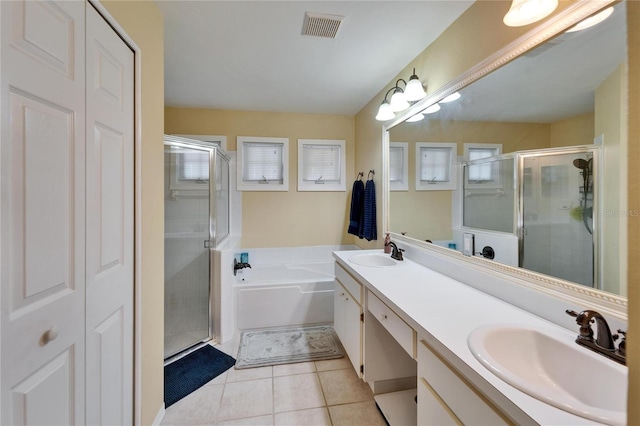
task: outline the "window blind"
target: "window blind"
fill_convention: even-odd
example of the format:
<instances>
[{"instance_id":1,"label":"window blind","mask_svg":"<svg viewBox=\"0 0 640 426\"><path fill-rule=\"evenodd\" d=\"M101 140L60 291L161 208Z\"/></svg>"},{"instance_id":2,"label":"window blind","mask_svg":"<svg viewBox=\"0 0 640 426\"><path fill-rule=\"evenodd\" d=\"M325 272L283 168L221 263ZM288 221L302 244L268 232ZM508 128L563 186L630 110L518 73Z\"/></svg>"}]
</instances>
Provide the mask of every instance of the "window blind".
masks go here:
<instances>
[{"instance_id":1,"label":"window blind","mask_svg":"<svg viewBox=\"0 0 640 426\"><path fill-rule=\"evenodd\" d=\"M243 142L243 181L250 182L263 182L270 181L283 182L283 144Z\"/></svg>"},{"instance_id":2,"label":"window blind","mask_svg":"<svg viewBox=\"0 0 640 426\"><path fill-rule=\"evenodd\" d=\"M179 173L179 181L209 181L209 152L201 152L191 151L189 152L182 152L176 153Z\"/></svg>"},{"instance_id":3,"label":"window blind","mask_svg":"<svg viewBox=\"0 0 640 426\"><path fill-rule=\"evenodd\" d=\"M451 149L446 147L420 147L420 180L424 182L449 182L450 179Z\"/></svg>"},{"instance_id":4,"label":"window blind","mask_svg":"<svg viewBox=\"0 0 640 426\"><path fill-rule=\"evenodd\" d=\"M339 145L315 144L304 144L302 153L303 157L303 178L305 181L332 182L340 182L341 178L341 148Z\"/></svg>"},{"instance_id":5,"label":"window blind","mask_svg":"<svg viewBox=\"0 0 640 426\"><path fill-rule=\"evenodd\" d=\"M485 163L483 164L477 164L468 167L468 181L494 181L497 171L497 163ZM498 154L498 150L494 148L468 148L468 156L470 161L490 157Z\"/></svg>"}]
</instances>

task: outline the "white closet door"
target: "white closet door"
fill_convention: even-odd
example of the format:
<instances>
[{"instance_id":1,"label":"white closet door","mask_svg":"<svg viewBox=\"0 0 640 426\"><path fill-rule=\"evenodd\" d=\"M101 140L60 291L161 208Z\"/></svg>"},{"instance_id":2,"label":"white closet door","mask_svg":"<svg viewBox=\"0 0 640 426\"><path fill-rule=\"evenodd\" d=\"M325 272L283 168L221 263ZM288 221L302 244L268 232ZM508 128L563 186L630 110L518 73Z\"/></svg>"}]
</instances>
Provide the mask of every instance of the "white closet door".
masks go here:
<instances>
[{"instance_id":1,"label":"white closet door","mask_svg":"<svg viewBox=\"0 0 640 426\"><path fill-rule=\"evenodd\" d=\"M0 136L0 245L0 376L1 424L13 425L32 424L63 425L84 423L85 295L85 98L85 36L85 2L8 2L0 1L0 20L1 111Z\"/></svg>"},{"instance_id":2,"label":"white closet door","mask_svg":"<svg viewBox=\"0 0 640 426\"><path fill-rule=\"evenodd\" d=\"M86 45L87 73L87 167L87 211L86 280L87 284L86 365L86 411L88 424L125 425L133 422L133 223L133 158L134 154L133 133L133 96L134 54L92 6L87 6L87 41Z\"/></svg>"}]
</instances>

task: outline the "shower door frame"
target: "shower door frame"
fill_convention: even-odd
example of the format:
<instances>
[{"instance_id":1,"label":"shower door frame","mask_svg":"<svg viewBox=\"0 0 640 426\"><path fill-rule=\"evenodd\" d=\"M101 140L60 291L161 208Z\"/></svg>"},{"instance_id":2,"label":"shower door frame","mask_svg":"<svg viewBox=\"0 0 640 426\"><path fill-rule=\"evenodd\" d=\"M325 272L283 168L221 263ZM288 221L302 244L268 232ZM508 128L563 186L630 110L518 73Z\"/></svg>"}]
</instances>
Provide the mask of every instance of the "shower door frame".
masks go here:
<instances>
[{"instance_id":1,"label":"shower door frame","mask_svg":"<svg viewBox=\"0 0 640 426\"><path fill-rule=\"evenodd\" d=\"M600 232L600 198L599 193L602 186L600 169L602 150L600 145L581 145L575 146L543 149L523 151L519 151L515 153L516 163L516 206L515 213L516 235L518 239L518 266L522 268L524 257L524 238L525 234L524 221L524 163L526 158L536 158L557 155L584 154L590 153L593 159L592 170L593 186L598 189L593 189L592 232L593 274L593 284L592 288L602 290L600 271L600 240L599 236Z\"/></svg>"},{"instance_id":2,"label":"shower door frame","mask_svg":"<svg viewBox=\"0 0 640 426\"><path fill-rule=\"evenodd\" d=\"M217 225L216 213L217 211L216 186L217 186L216 175L218 166L217 159L218 154L228 163L230 163L230 158L216 143L191 139L187 138L170 135L164 135L164 146L168 146L199 150L208 152L209 156L209 191L208 195L209 199L209 239L204 241L204 248L209 250L208 311L208 337L200 342L208 341L214 339L213 332L214 328L212 310L214 293L212 287L213 269L213 262L211 256L211 250L216 249ZM168 355L165 359L169 358L188 348L188 347Z\"/></svg>"}]
</instances>

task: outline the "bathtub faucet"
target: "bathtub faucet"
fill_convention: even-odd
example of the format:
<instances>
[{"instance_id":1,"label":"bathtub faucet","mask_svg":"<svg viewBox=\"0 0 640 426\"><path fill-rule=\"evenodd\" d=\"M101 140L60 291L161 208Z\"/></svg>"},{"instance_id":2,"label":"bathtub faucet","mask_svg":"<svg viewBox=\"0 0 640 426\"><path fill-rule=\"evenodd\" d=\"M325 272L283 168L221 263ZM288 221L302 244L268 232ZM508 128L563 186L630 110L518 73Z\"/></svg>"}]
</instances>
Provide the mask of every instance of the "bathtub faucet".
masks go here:
<instances>
[{"instance_id":1,"label":"bathtub faucet","mask_svg":"<svg viewBox=\"0 0 640 426\"><path fill-rule=\"evenodd\" d=\"M236 276L238 270L240 270L246 268L251 268L251 266L249 263L239 262L234 257L233 270L234 276Z\"/></svg>"}]
</instances>

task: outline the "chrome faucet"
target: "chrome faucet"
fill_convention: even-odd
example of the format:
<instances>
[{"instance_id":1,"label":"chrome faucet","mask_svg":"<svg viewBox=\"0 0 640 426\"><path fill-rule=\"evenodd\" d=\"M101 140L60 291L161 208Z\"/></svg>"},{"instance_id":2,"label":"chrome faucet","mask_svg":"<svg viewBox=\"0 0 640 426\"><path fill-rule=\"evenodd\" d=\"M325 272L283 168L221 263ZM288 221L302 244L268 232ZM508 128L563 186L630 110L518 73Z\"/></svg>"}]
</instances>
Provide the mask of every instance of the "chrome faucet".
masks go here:
<instances>
[{"instance_id":1,"label":"chrome faucet","mask_svg":"<svg viewBox=\"0 0 640 426\"><path fill-rule=\"evenodd\" d=\"M390 240L389 244L392 248L391 258L392 258L399 261L403 261L403 257L402 252L404 251L403 249L399 249L395 243L391 241Z\"/></svg>"},{"instance_id":2,"label":"chrome faucet","mask_svg":"<svg viewBox=\"0 0 640 426\"><path fill-rule=\"evenodd\" d=\"M579 313L571 310L564 311L569 315L576 318L576 323L580 325L579 334L576 339L576 343L607 357L619 363L626 365L626 344L625 339L626 331L618 330L624 336L617 350L613 342L620 336L611 333L609 326L604 317L598 312L591 310L585 310ZM595 340L593 337L594 333L590 325L595 322L597 326L597 334Z\"/></svg>"}]
</instances>

